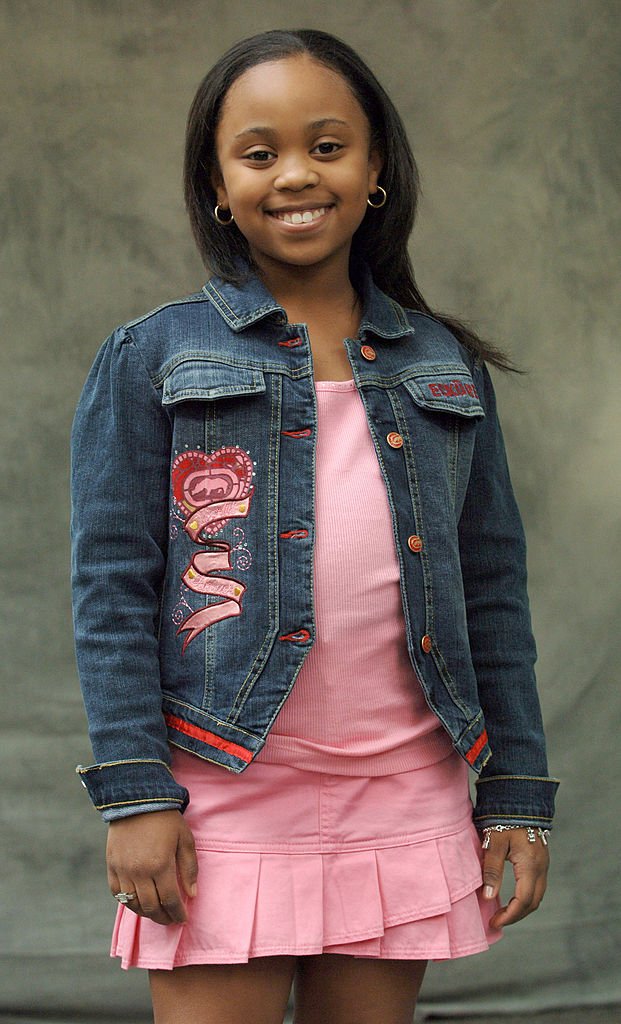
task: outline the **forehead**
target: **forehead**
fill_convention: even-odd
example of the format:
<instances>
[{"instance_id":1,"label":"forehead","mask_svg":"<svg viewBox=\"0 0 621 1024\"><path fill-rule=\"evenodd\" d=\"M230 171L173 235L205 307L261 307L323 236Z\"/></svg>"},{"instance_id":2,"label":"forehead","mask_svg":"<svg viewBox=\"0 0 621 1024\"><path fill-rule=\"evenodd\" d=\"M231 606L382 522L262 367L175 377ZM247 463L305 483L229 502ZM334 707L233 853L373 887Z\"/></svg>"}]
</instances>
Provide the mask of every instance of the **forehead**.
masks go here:
<instances>
[{"instance_id":1,"label":"forehead","mask_svg":"<svg viewBox=\"0 0 621 1024\"><path fill-rule=\"evenodd\" d=\"M348 82L337 72L305 54L255 65L238 77L226 94L219 119L218 134L241 131L251 123L265 125L270 124L274 127L312 122L332 117L347 122L352 128L368 132L368 121Z\"/></svg>"}]
</instances>

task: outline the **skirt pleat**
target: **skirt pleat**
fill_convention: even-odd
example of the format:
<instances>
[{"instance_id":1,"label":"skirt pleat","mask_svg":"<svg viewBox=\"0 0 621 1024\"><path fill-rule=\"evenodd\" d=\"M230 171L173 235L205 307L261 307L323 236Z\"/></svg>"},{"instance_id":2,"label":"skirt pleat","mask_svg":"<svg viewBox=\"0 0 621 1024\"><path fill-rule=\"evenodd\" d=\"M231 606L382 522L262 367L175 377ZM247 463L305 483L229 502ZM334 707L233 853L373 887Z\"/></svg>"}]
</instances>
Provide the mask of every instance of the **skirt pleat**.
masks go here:
<instances>
[{"instance_id":1,"label":"skirt pleat","mask_svg":"<svg viewBox=\"0 0 621 1024\"><path fill-rule=\"evenodd\" d=\"M338 953L364 957L404 959L446 959L483 951L502 934L488 923L499 904L480 897L482 852L472 818L466 773L457 754L436 765L396 775L361 779L258 763L238 777L178 751L172 764L177 778L190 789L191 802L186 815L195 836L199 869L197 896L185 901L189 921L164 927L119 906L110 953L121 958L122 966L164 969L199 963L242 963L257 956Z\"/></svg>"}]
</instances>

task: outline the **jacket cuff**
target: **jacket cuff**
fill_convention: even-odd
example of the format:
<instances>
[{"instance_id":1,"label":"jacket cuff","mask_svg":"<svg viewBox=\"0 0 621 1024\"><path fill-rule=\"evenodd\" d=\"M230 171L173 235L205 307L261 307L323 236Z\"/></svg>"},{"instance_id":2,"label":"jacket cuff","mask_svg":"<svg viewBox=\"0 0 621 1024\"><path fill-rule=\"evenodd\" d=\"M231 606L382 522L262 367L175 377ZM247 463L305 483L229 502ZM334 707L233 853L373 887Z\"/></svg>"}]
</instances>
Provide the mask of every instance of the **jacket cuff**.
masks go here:
<instances>
[{"instance_id":1,"label":"jacket cuff","mask_svg":"<svg viewBox=\"0 0 621 1024\"><path fill-rule=\"evenodd\" d=\"M177 783L168 765L159 759L129 759L87 766L77 765L76 770L96 809L103 813L104 820L108 821L131 814L142 813L148 810L176 809L183 812L189 803L189 792Z\"/></svg>"},{"instance_id":2,"label":"jacket cuff","mask_svg":"<svg viewBox=\"0 0 621 1024\"><path fill-rule=\"evenodd\" d=\"M474 823L479 828L501 824L530 825L550 829L554 813L554 798L560 782L554 778L526 776L500 775L477 780L476 785L477 798L474 814Z\"/></svg>"}]
</instances>

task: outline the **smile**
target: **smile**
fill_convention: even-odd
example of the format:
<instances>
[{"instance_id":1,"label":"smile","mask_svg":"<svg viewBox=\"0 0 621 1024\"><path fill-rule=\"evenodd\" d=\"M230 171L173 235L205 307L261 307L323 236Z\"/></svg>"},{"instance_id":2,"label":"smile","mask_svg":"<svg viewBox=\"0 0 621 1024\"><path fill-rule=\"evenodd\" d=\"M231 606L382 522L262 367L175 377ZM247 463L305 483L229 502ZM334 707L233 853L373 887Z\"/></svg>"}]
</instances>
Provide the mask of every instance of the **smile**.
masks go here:
<instances>
[{"instance_id":1,"label":"smile","mask_svg":"<svg viewBox=\"0 0 621 1024\"><path fill-rule=\"evenodd\" d=\"M314 209L291 211L266 211L273 217L285 223L294 225L309 224L318 220L326 214L328 207L323 207Z\"/></svg>"}]
</instances>

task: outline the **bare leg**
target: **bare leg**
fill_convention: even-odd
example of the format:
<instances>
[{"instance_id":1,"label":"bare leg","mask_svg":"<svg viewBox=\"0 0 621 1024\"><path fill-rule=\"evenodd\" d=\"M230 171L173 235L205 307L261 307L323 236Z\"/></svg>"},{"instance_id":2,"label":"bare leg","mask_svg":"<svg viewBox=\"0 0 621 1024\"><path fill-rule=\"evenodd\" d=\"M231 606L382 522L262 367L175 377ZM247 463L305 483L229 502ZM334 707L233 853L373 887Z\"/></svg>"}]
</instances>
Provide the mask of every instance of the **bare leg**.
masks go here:
<instances>
[{"instance_id":1,"label":"bare leg","mask_svg":"<svg viewBox=\"0 0 621 1024\"><path fill-rule=\"evenodd\" d=\"M299 957L295 979L295 1024L393 1024L411 1024L417 998L428 962L424 961L359 958L343 954L322 954Z\"/></svg>"},{"instance_id":2,"label":"bare leg","mask_svg":"<svg viewBox=\"0 0 621 1024\"><path fill-rule=\"evenodd\" d=\"M154 1012L154 1024L261 1024L282 1024L286 1009L296 964L296 956L254 957L244 964L195 965L167 970L151 970L149 974Z\"/></svg>"}]
</instances>

